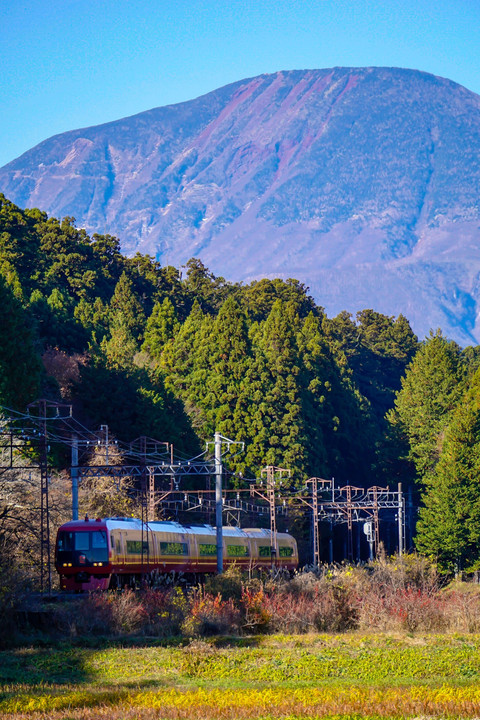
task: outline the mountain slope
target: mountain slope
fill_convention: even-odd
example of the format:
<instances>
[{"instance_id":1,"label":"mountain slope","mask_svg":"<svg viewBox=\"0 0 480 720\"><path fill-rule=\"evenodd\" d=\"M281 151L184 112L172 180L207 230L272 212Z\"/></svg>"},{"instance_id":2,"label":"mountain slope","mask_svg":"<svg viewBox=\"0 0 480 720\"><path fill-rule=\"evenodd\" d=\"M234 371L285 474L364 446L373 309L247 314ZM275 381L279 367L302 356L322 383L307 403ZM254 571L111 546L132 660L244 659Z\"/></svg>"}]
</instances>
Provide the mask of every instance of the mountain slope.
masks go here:
<instances>
[{"instance_id":1,"label":"mountain slope","mask_svg":"<svg viewBox=\"0 0 480 720\"><path fill-rule=\"evenodd\" d=\"M463 344L479 343L480 242L480 98L455 83L417 71L382 68L337 69L282 72L241 81L186 103L159 108L109 124L62 134L47 140L0 170L0 190L21 206L37 206L57 216L73 215L86 230L118 234L125 252L150 252L165 263L182 264L191 256L201 257L210 269L231 279L245 280L263 276L296 277L306 283L329 314L368 307L390 314L405 313L421 336L437 325Z\"/></svg>"}]
</instances>

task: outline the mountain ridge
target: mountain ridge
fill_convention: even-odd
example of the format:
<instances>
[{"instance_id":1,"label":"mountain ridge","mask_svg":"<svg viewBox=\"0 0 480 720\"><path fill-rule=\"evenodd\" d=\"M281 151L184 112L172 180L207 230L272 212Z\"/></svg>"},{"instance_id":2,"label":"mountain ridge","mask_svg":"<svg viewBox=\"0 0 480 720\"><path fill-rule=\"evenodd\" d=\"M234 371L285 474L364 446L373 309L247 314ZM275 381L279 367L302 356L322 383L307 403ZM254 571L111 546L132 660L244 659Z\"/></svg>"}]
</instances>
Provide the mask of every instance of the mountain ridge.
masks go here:
<instances>
[{"instance_id":1,"label":"mountain ridge","mask_svg":"<svg viewBox=\"0 0 480 720\"><path fill-rule=\"evenodd\" d=\"M56 216L73 215L85 230L118 234L126 253L148 252L167 264L182 265L190 256L198 256L216 273L237 281L276 276L295 277L310 286L313 296L331 314L371 307L387 314L406 314L419 335L439 326L462 344L480 343L480 255L477 250L480 238L480 170L476 159L480 154L480 97L454 82L414 70L394 68L331 68L322 70L286 71L241 80L184 103L161 107L98 126L71 131L50 138L0 169L0 190L20 206L37 206Z\"/></svg>"}]
</instances>

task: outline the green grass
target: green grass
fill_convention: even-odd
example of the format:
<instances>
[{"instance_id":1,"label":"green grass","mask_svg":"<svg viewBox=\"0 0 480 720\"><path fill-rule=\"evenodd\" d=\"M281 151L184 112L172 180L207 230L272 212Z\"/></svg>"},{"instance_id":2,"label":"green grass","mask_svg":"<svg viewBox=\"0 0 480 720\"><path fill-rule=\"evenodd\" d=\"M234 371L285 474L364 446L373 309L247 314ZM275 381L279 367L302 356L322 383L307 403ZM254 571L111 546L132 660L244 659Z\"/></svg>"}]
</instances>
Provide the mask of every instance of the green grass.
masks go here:
<instances>
[{"instance_id":1,"label":"green grass","mask_svg":"<svg viewBox=\"0 0 480 720\"><path fill-rule=\"evenodd\" d=\"M345 635L265 636L235 641L196 641L183 645L144 645L79 647L66 642L59 647L25 648L0 652L0 716L12 718L36 717L93 719L105 716L114 720L126 718L254 718L258 719L324 717L352 718L383 717L480 717L480 636L409 636L349 634Z\"/></svg>"}]
</instances>

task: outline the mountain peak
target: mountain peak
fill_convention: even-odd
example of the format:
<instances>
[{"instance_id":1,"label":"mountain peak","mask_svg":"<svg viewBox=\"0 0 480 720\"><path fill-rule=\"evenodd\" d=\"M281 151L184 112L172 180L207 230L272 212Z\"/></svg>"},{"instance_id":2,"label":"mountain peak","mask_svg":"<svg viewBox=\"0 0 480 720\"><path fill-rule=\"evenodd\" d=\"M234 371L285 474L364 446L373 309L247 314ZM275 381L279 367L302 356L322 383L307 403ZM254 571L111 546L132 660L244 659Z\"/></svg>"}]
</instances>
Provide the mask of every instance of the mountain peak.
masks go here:
<instances>
[{"instance_id":1,"label":"mountain peak","mask_svg":"<svg viewBox=\"0 0 480 720\"><path fill-rule=\"evenodd\" d=\"M480 323L476 318L480 271L478 255L480 178L480 97L448 80L414 70L394 68L339 68L282 71L239 81L187 102L161 107L104 125L68 132L46 140L0 170L0 190L20 206L37 206L56 216L73 215L86 230L117 234L127 254L139 250L156 256L164 263L180 264L197 255L214 271L236 281L268 276L295 277L309 285L315 298L330 313L372 307L388 314L405 314L420 335L437 326L463 344L480 342Z\"/></svg>"}]
</instances>

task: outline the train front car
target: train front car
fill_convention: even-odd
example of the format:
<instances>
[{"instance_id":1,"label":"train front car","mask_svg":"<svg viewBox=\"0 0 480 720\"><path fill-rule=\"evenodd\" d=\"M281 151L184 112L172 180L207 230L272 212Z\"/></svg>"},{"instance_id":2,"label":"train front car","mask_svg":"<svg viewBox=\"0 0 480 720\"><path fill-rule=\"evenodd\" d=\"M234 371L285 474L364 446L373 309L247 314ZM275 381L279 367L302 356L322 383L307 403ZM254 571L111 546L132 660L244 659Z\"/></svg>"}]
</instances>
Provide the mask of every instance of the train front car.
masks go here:
<instances>
[{"instance_id":1,"label":"train front car","mask_svg":"<svg viewBox=\"0 0 480 720\"><path fill-rule=\"evenodd\" d=\"M180 574L195 581L208 574L215 573L217 568L216 528L209 526L184 526L176 522L154 521L145 524L139 519L118 517L114 518L68 522L60 527L57 534L55 561L56 569L60 576L60 586L62 590L73 592L86 592L111 588L137 587L143 582L149 582L157 575ZM241 569L248 570L277 567L292 570L298 566L298 554L296 540L287 533L277 533L274 542L270 531L263 529L245 529L224 526L223 531L223 551L224 567L234 564Z\"/></svg>"},{"instance_id":2,"label":"train front car","mask_svg":"<svg viewBox=\"0 0 480 720\"><path fill-rule=\"evenodd\" d=\"M55 565L60 577L60 589L72 592L102 590L108 589L111 575L110 552L107 526L104 520L87 520L81 521L71 521L61 526L57 533L55 556Z\"/></svg>"}]
</instances>

